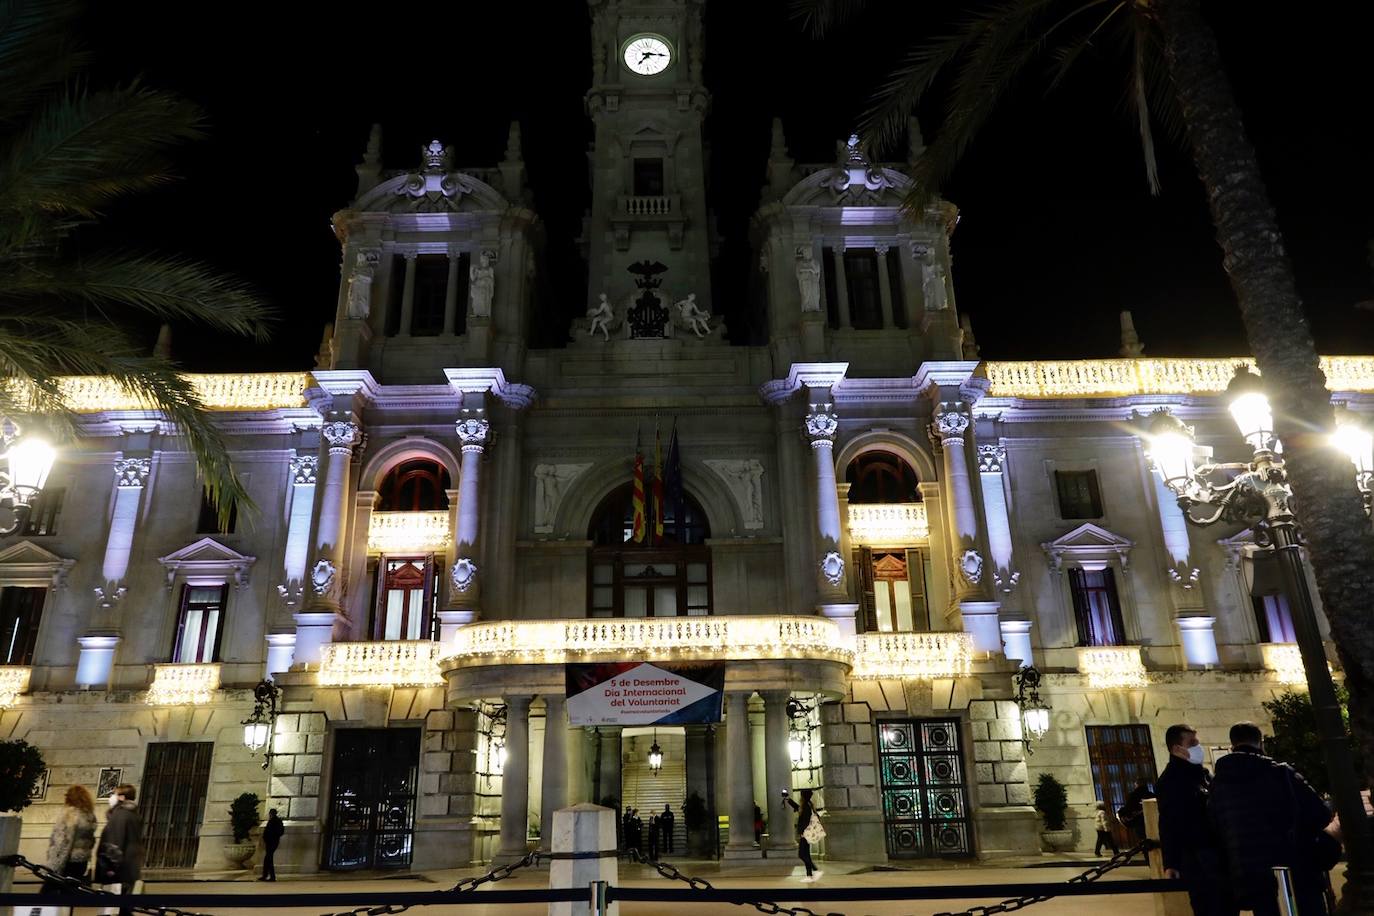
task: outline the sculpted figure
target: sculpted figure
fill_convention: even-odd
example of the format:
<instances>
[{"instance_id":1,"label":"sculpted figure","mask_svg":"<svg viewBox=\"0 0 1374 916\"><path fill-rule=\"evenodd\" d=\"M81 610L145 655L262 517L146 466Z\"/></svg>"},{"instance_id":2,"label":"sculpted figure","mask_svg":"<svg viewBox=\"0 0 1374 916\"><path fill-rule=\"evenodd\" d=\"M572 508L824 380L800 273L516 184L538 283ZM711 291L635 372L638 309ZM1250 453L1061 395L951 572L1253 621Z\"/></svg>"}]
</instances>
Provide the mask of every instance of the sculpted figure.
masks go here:
<instances>
[{"instance_id":1,"label":"sculpted figure","mask_svg":"<svg viewBox=\"0 0 1374 916\"><path fill-rule=\"evenodd\" d=\"M701 309L696 303L695 293L689 293L687 297L674 303L674 308L678 310L679 320L683 327L692 330L698 338L711 334L711 329L709 324L710 314Z\"/></svg>"},{"instance_id":2,"label":"sculpted figure","mask_svg":"<svg viewBox=\"0 0 1374 916\"><path fill-rule=\"evenodd\" d=\"M614 311L608 300L607 294L601 292L598 303L587 309L586 316L589 322L588 335L593 336L599 328L602 333L604 340L609 341L609 325L614 317Z\"/></svg>"},{"instance_id":3,"label":"sculpted figure","mask_svg":"<svg viewBox=\"0 0 1374 916\"><path fill-rule=\"evenodd\" d=\"M490 255L483 251L479 256L478 264L470 266L470 287L471 313L474 317L487 318L491 316L491 306L494 290L494 270L490 262Z\"/></svg>"},{"instance_id":4,"label":"sculpted figure","mask_svg":"<svg viewBox=\"0 0 1374 916\"><path fill-rule=\"evenodd\" d=\"M820 266L815 262L810 249L799 247L796 251L795 271L801 295L801 308L803 312L818 312L820 308Z\"/></svg>"},{"instance_id":5,"label":"sculpted figure","mask_svg":"<svg viewBox=\"0 0 1374 916\"><path fill-rule=\"evenodd\" d=\"M925 307L927 311L933 311L944 310L948 305L945 272L943 266L935 261L932 253L922 266L923 280L923 292L925 300Z\"/></svg>"}]
</instances>

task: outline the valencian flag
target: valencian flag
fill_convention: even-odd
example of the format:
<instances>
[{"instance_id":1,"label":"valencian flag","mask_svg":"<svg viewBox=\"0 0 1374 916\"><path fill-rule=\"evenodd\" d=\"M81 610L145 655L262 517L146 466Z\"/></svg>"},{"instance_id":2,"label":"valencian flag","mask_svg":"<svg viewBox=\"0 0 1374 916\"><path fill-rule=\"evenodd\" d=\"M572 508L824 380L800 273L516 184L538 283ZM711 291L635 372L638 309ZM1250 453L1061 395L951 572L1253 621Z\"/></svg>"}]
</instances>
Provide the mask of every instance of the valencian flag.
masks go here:
<instances>
[{"instance_id":1,"label":"valencian flag","mask_svg":"<svg viewBox=\"0 0 1374 916\"><path fill-rule=\"evenodd\" d=\"M654 535L653 544L661 543L664 533L664 475L662 443L658 423L656 418L655 429L655 441L654 474L652 486Z\"/></svg>"},{"instance_id":2,"label":"valencian flag","mask_svg":"<svg viewBox=\"0 0 1374 916\"><path fill-rule=\"evenodd\" d=\"M685 511L685 501L683 495L682 471L676 425L674 421L669 445L664 475L667 505L672 508L674 519L674 534L676 539L680 544L684 539Z\"/></svg>"},{"instance_id":3,"label":"valencian flag","mask_svg":"<svg viewBox=\"0 0 1374 916\"><path fill-rule=\"evenodd\" d=\"M633 469L633 523L632 540L636 543L644 543L646 532L644 461L641 449L639 436L637 432Z\"/></svg>"}]
</instances>

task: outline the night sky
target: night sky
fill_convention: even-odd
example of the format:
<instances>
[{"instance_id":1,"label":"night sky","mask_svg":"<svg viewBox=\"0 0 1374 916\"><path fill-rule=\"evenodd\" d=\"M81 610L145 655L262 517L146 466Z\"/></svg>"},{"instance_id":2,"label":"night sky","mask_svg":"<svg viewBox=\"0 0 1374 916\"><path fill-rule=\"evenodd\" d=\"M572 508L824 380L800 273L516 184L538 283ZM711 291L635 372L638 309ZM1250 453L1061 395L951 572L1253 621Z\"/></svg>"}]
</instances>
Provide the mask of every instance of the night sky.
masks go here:
<instances>
[{"instance_id":1,"label":"night sky","mask_svg":"<svg viewBox=\"0 0 1374 916\"><path fill-rule=\"evenodd\" d=\"M81 240L83 249L118 244L189 254L249 280L281 314L271 342L258 346L179 329L174 352L192 369L308 369L324 322L333 320L340 252L329 226L330 214L348 204L370 123L383 123L386 167L414 167L421 144L435 136L455 146L458 165L491 165L501 158L509 120L522 123L528 174L548 236L550 275L561 323L584 309L586 281L574 244L589 197L584 152L592 134L581 103L591 75L587 9L579 0L492 3L278 4L195 5L155 2L94 4L81 25L96 84L141 77L148 85L179 91L206 109L211 137L177 153L180 182L111 210L104 226ZM1047 98L1041 81L1028 81L1009 98L944 192L963 212L954 240L954 276L959 307L970 315L986 359L1115 356L1118 310L1130 307L1149 355L1225 355L1247 352L1199 183L1182 147L1160 140L1164 194L1150 197L1129 115L1122 103L1124 71L1112 48L1085 58L1069 88ZM1270 186L1320 351L1374 354L1374 311L1356 310L1355 302L1373 300L1374 150L1369 122L1369 25L1362 4L1315 4L1301 8L1209 4L1230 75ZM707 5L705 76L714 101L707 125L713 200L723 244L716 299L738 341L743 339L747 220L759 203L772 116L783 117L791 153L800 162L830 161L875 87L914 36L943 34L952 2L872 2L864 15L821 42L805 36L779 0L715 0ZM921 113L928 138L938 129L938 107Z\"/></svg>"}]
</instances>

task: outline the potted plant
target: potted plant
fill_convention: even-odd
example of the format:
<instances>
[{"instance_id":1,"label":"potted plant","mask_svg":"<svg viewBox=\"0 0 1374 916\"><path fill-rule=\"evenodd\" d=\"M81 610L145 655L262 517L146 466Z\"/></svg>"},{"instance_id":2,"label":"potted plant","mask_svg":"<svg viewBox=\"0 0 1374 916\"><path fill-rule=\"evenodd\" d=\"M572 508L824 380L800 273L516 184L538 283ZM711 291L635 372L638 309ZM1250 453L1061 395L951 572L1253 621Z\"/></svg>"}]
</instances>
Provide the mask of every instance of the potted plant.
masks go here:
<instances>
[{"instance_id":1,"label":"potted plant","mask_svg":"<svg viewBox=\"0 0 1374 916\"><path fill-rule=\"evenodd\" d=\"M22 820L20 812L31 803L31 797L46 766L40 750L23 740L2 740L0 744L0 856L15 855L18 851ZM7 893L11 890L13 871L12 867L0 866L0 893Z\"/></svg>"},{"instance_id":2,"label":"potted plant","mask_svg":"<svg viewBox=\"0 0 1374 916\"><path fill-rule=\"evenodd\" d=\"M1066 817L1068 805L1067 793L1063 784L1053 776L1047 773L1041 773L1038 779L1034 795L1034 804L1041 814L1045 828L1041 834L1044 844L1052 851L1064 851L1072 848L1074 840L1072 830L1066 828Z\"/></svg>"},{"instance_id":3,"label":"potted plant","mask_svg":"<svg viewBox=\"0 0 1374 916\"><path fill-rule=\"evenodd\" d=\"M251 839L251 831L261 823L259 812L260 797L253 793L241 793L231 804L229 811L233 842L225 845L224 853L229 862L241 869L248 869L257 844Z\"/></svg>"}]
</instances>

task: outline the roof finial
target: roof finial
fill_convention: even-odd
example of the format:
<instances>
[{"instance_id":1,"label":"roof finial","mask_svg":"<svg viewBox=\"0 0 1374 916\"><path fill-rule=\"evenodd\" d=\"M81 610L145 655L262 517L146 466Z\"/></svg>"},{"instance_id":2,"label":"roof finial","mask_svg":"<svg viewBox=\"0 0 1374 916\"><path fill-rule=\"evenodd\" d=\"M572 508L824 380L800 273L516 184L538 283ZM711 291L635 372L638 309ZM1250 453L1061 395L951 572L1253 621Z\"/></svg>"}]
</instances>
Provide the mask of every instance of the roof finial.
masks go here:
<instances>
[{"instance_id":1,"label":"roof finial","mask_svg":"<svg viewBox=\"0 0 1374 916\"><path fill-rule=\"evenodd\" d=\"M1120 335L1121 343L1119 355L1125 358L1138 358L1144 356L1144 347L1134 327L1132 313L1128 310L1122 310L1120 314Z\"/></svg>"},{"instance_id":2,"label":"roof finial","mask_svg":"<svg viewBox=\"0 0 1374 916\"><path fill-rule=\"evenodd\" d=\"M795 163L788 153L782 119L775 117L772 122L770 151L767 167L767 173L769 184L769 192L773 198L780 199L795 183L794 169Z\"/></svg>"},{"instance_id":3,"label":"roof finial","mask_svg":"<svg viewBox=\"0 0 1374 916\"><path fill-rule=\"evenodd\" d=\"M172 360L172 329L170 323L164 323L160 326L157 339L153 348L153 357L162 360Z\"/></svg>"},{"instance_id":4,"label":"roof finial","mask_svg":"<svg viewBox=\"0 0 1374 916\"><path fill-rule=\"evenodd\" d=\"M980 349L975 338L970 316L965 313L960 316L960 326L962 333L962 359L969 361L980 360Z\"/></svg>"},{"instance_id":5,"label":"roof finial","mask_svg":"<svg viewBox=\"0 0 1374 916\"><path fill-rule=\"evenodd\" d=\"M525 190L525 174L521 128L518 120L511 120L509 127L505 155L499 166L504 190L508 199L513 202L522 201Z\"/></svg>"},{"instance_id":6,"label":"roof finial","mask_svg":"<svg viewBox=\"0 0 1374 916\"><path fill-rule=\"evenodd\" d=\"M358 186L356 197L360 198L380 182L382 167L381 160L382 128L380 124L373 124L371 128L363 159L355 168L358 178Z\"/></svg>"},{"instance_id":7,"label":"roof finial","mask_svg":"<svg viewBox=\"0 0 1374 916\"><path fill-rule=\"evenodd\" d=\"M320 346L315 358L314 368L326 370L332 368L333 356L333 339L334 325L332 321L324 325Z\"/></svg>"}]
</instances>

